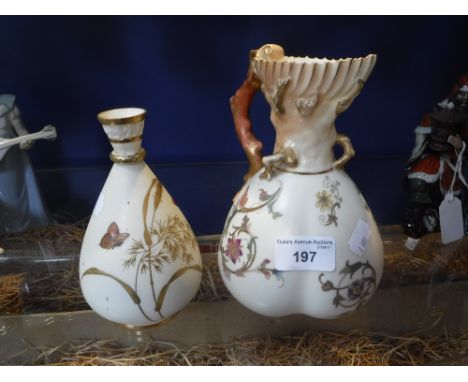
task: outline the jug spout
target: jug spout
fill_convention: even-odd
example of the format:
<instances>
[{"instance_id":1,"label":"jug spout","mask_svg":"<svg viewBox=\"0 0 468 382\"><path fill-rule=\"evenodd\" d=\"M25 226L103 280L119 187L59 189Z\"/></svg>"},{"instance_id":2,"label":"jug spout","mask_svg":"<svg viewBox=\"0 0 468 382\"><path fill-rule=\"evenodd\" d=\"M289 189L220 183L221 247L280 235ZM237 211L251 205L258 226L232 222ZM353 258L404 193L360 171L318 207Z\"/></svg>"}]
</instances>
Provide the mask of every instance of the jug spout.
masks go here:
<instances>
[{"instance_id":1,"label":"jug spout","mask_svg":"<svg viewBox=\"0 0 468 382\"><path fill-rule=\"evenodd\" d=\"M257 50L251 62L252 69L262 84L262 90L273 111L279 114L294 113L305 119L324 112L323 108L327 105L332 113L334 118L349 107L354 99L358 95L373 69L375 65L377 56L372 54L362 58L356 58L334 59L285 56L283 48L274 44L267 44Z\"/></svg>"},{"instance_id":2,"label":"jug spout","mask_svg":"<svg viewBox=\"0 0 468 382\"><path fill-rule=\"evenodd\" d=\"M362 58L333 59L286 56L280 45L268 44L260 48L251 59L251 69L261 84L262 91L271 107L271 121L276 131L275 154L287 147L293 149L297 157L296 171L313 173L325 171L334 166L333 147L335 143L342 144L343 140L337 140L335 125L335 118L347 109L360 92L365 82L368 78L376 62L376 54L371 54ZM342 158L339 163L344 163Z\"/></svg>"}]
</instances>

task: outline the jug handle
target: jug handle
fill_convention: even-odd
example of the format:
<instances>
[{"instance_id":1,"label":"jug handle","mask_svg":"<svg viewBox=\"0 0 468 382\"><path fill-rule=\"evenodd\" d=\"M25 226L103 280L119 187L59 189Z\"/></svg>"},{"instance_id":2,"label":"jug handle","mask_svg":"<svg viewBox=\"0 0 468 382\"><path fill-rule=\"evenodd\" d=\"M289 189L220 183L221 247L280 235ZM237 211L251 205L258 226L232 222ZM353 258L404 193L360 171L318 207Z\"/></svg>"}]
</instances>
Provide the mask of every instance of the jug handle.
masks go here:
<instances>
[{"instance_id":1,"label":"jug handle","mask_svg":"<svg viewBox=\"0 0 468 382\"><path fill-rule=\"evenodd\" d=\"M343 149L343 155L338 159L333 162L333 168L343 168L348 161L354 157L355 153L355 151L352 145L350 140L347 136L343 134L337 133L335 141L335 145L336 144L340 145Z\"/></svg>"},{"instance_id":2,"label":"jug handle","mask_svg":"<svg viewBox=\"0 0 468 382\"><path fill-rule=\"evenodd\" d=\"M263 167L262 158L262 150L263 146L262 142L257 139L253 133L252 125L249 114L251 104L256 93L261 88L261 82L249 68L246 79L241 86L230 99L230 105L235 127L236 134L247 157L249 164L249 168L248 172L244 177L245 182ZM254 56L256 52L251 50L250 57Z\"/></svg>"}]
</instances>

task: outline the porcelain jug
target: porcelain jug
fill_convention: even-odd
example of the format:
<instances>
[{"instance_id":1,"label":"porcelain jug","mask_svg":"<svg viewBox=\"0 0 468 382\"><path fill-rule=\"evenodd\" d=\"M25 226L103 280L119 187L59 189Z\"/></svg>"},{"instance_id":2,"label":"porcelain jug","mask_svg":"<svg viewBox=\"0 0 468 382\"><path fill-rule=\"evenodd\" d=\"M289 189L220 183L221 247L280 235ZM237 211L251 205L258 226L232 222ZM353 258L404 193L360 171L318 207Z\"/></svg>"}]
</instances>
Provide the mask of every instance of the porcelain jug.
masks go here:
<instances>
[{"instance_id":1,"label":"porcelain jug","mask_svg":"<svg viewBox=\"0 0 468 382\"><path fill-rule=\"evenodd\" d=\"M164 187L144 161L145 151L141 146L145 115L145 110L138 108L124 108L104 111L98 117L113 147L110 157L114 163L97 201L85 234L80 255L80 279L83 295L92 309L106 319L130 326L141 326L156 325L176 314L195 296L200 284L202 267L200 252L194 233L180 210Z\"/></svg>"},{"instance_id":2,"label":"porcelain jug","mask_svg":"<svg viewBox=\"0 0 468 382\"><path fill-rule=\"evenodd\" d=\"M251 52L247 79L230 100L237 134L250 162L250 167L243 186L234 199L223 230L218 253L218 262L224 282L234 297L249 309L266 316L282 316L299 313L318 318L332 319L351 313L368 301L378 286L383 270L383 246L378 228L364 197L343 169L344 165L355 154L348 137L335 131L335 118L348 108L361 90L376 63L376 56L372 54L362 58L336 60L285 56L283 48L272 43ZM248 115L251 102L257 89L261 89L271 109L270 119L276 131L276 138L273 155L261 157L262 143L255 138ZM343 156L335 161L333 150L335 143L343 147Z\"/></svg>"}]
</instances>

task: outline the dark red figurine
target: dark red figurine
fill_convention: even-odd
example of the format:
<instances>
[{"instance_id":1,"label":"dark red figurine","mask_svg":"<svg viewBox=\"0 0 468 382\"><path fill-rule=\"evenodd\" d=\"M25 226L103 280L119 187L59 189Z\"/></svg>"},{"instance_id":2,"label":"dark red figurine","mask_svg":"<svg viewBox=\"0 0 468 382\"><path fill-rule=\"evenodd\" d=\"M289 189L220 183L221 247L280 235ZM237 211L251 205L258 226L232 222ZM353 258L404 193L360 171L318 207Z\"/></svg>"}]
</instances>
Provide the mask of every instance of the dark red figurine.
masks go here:
<instances>
[{"instance_id":1,"label":"dark red figurine","mask_svg":"<svg viewBox=\"0 0 468 382\"><path fill-rule=\"evenodd\" d=\"M403 228L406 235L411 238L418 239L426 233L438 231L440 227L439 218L439 206L449 190L462 201L465 234L468 234L468 185L464 178L468 171L466 160L468 150L465 150L465 146L468 142L468 73L459 78L448 97L434 107L433 112L424 116L420 124L416 129L415 145L408 163L405 185L408 195L408 203L405 210Z\"/></svg>"}]
</instances>

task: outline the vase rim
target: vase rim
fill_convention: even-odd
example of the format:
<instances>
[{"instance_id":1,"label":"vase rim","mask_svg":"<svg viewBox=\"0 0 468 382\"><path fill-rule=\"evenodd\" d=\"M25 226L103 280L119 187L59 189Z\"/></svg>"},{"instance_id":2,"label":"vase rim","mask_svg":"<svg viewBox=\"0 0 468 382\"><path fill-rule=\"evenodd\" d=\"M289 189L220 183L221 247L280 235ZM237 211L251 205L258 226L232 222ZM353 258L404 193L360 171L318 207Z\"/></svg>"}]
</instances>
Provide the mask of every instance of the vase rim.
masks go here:
<instances>
[{"instance_id":1,"label":"vase rim","mask_svg":"<svg viewBox=\"0 0 468 382\"><path fill-rule=\"evenodd\" d=\"M145 119L146 111L145 109L137 107L128 107L124 108L118 108L110 109L100 112L97 117L101 124L106 125L119 125L130 124L140 122Z\"/></svg>"},{"instance_id":2,"label":"vase rim","mask_svg":"<svg viewBox=\"0 0 468 382\"><path fill-rule=\"evenodd\" d=\"M376 54L372 53L365 56L360 57L356 57L338 58L332 58L322 57L324 58L315 57L303 56L305 57L297 56L284 56L278 59L267 58L263 57L254 57L253 60L257 61L270 62L281 63L304 64L321 64L331 62L336 62L340 63L352 61L364 60L373 58L377 56Z\"/></svg>"}]
</instances>

